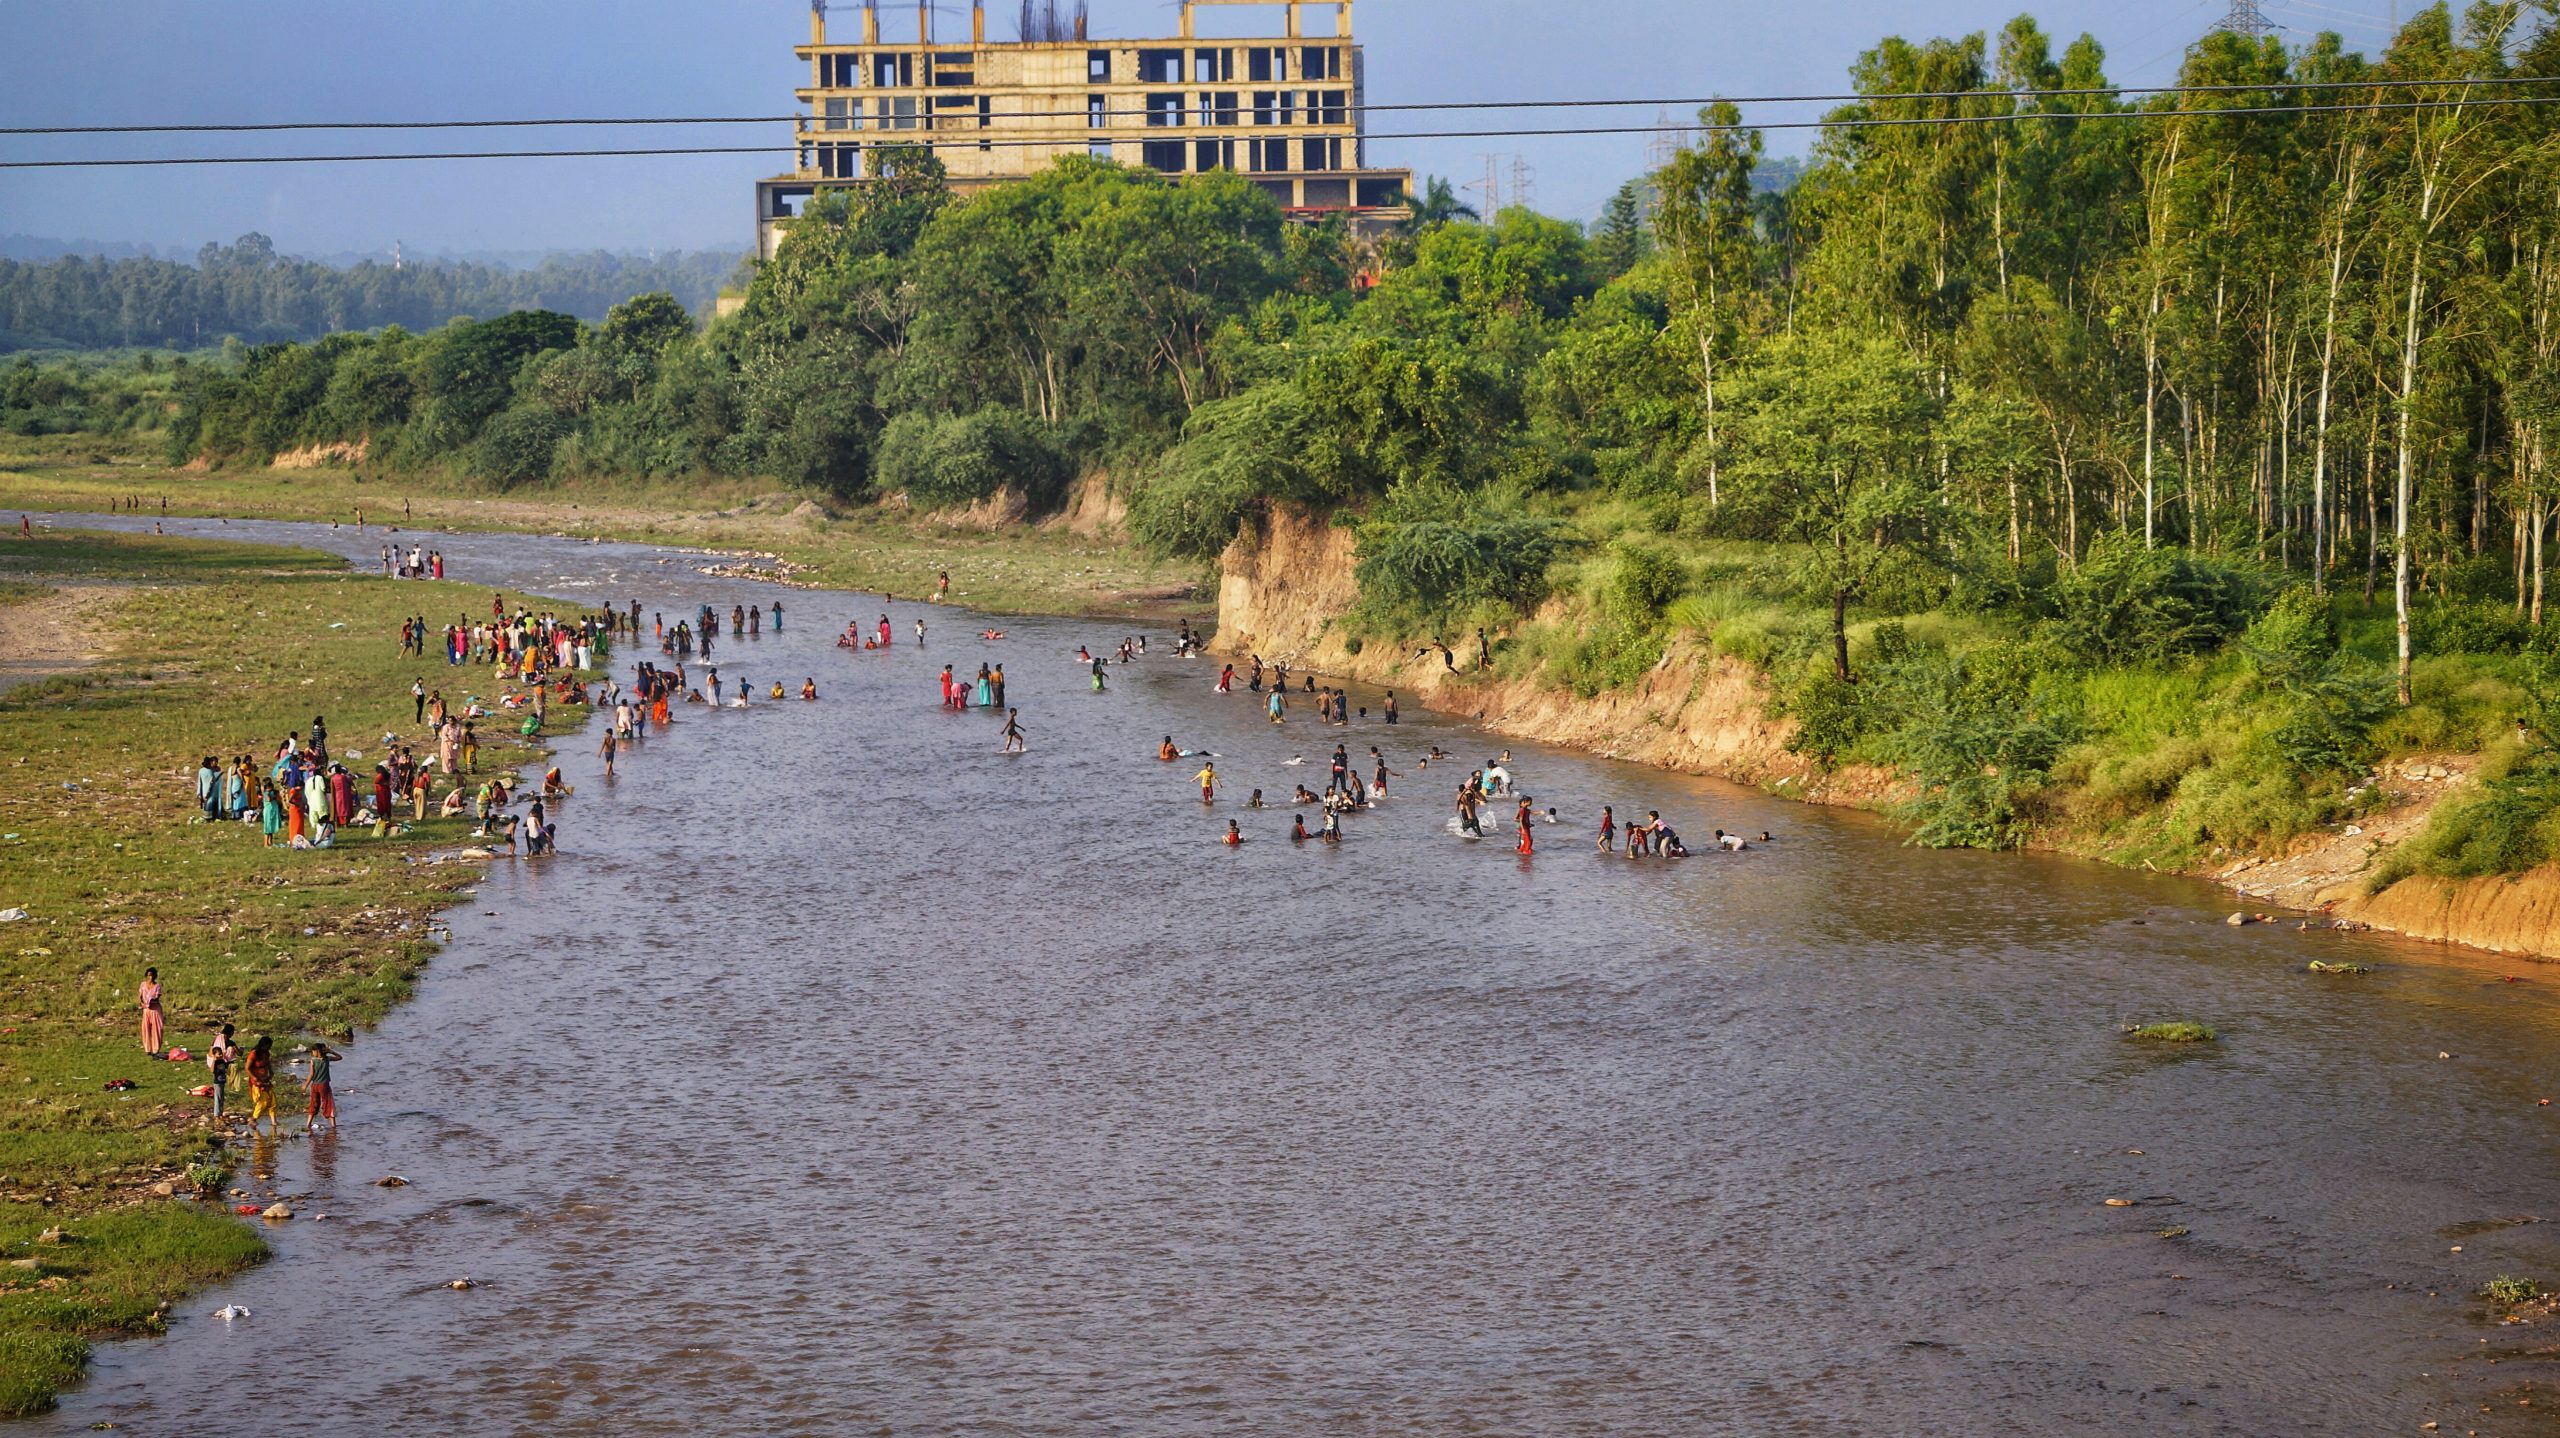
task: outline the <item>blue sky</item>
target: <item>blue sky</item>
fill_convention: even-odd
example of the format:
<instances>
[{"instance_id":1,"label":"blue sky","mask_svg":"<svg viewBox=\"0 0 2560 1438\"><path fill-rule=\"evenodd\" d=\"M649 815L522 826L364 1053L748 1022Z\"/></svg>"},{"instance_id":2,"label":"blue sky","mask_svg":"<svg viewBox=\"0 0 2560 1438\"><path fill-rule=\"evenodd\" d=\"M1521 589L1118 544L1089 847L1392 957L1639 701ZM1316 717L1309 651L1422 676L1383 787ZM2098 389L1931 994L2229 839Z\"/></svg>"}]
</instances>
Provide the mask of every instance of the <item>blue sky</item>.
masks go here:
<instances>
[{"instance_id":1,"label":"blue sky","mask_svg":"<svg viewBox=\"0 0 2560 1438\"><path fill-rule=\"evenodd\" d=\"M0 125L780 112L801 73L789 50L807 31L803 0L618 0L614 3L474 0L0 0ZM0 232L187 246L261 229L289 253L456 250L746 248L754 177L780 168L778 155L91 171L13 171L0 176ZM1918 36L1997 28L2022 7L1988 0L1360 0L1354 14L1374 102L1838 91L1852 58L1887 32ZM1583 219L1644 162L1645 139L1628 136L1378 142L1370 159L1478 182L1489 151L1532 167L1538 207ZM211 136L0 139L0 154L31 159L79 154L254 153L297 147L498 148L663 136L666 143L783 143L782 127L769 130L455 132L423 139L326 133L274 140ZM2059 43L2087 30L2108 48L2110 76L2122 84L2172 79L2180 49L2223 11L2225 0L2052 0L2032 11ZM2356 48L2379 50L2391 0L2264 0L2266 11L2294 41L2333 26ZM1170 34L1175 10L1159 0L1092 0L1095 34ZM1373 116L1372 130L1481 127L1477 116ZM1010 37L1012 3L990 6L990 37ZM912 6L884 5L893 36L912 24ZM965 5L941 15L945 34L966 33ZM1801 109L1747 111L1746 119L1812 118ZM1772 135L1772 153L1799 152L1801 133ZM1534 123L1603 123L1548 114Z\"/></svg>"}]
</instances>

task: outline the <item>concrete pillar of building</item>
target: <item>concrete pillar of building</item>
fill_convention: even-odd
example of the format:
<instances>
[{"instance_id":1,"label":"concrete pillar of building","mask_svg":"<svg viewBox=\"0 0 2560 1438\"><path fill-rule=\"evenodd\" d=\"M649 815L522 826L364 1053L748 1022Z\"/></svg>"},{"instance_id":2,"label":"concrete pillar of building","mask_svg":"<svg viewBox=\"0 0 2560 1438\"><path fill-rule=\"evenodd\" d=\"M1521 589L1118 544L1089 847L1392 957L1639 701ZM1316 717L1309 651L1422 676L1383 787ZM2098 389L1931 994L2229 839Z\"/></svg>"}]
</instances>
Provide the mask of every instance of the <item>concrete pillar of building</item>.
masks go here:
<instances>
[{"instance_id":1,"label":"concrete pillar of building","mask_svg":"<svg viewBox=\"0 0 2560 1438\"><path fill-rule=\"evenodd\" d=\"M1352 22L1352 0L1342 0L1337 9L1336 35L1347 40L1353 33Z\"/></svg>"},{"instance_id":2,"label":"concrete pillar of building","mask_svg":"<svg viewBox=\"0 0 2560 1438\"><path fill-rule=\"evenodd\" d=\"M972 5L972 45L984 45L986 40L985 29L985 13L983 3Z\"/></svg>"},{"instance_id":3,"label":"concrete pillar of building","mask_svg":"<svg viewBox=\"0 0 2560 1438\"><path fill-rule=\"evenodd\" d=\"M1194 37L1194 8L1190 0L1182 0L1178 14L1178 37L1188 40Z\"/></svg>"},{"instance_id":4,"label":"concrete pillar of building","mask_svg":"<svg viewBox=\"0 0 2560 1438\"><path fill-rule=\"evenodd\" d=\"M1302 33L1299 0L1287 0L1285 7L1285 34L1287 38L1300 38Z\"/></svg>"},{"instance_id":5,"label":"concrete pillar of building","mask_svg":"<svg viewBox=\"0 0 2560 1438\"><path fill-rule=\"evenodd\" d=\"M918 45L928 45L932 44L931 19L931 9L929 0L920 0L917 8L918 22Z\"/></svg>"},{"instance_id":6,"label":"concrete pillar of building","mask_svg":"<svg viewBox=\"0 0 2560 1438\"><path fill-rule=\"evenodd\" d=\"M875 45L879 43L878 13L874 5L866 3L863 10L862 43L868 45Z\"/></svg>"},{"instance_id":7,"label":"concrete pillar of building","mask_svg":"<svg viewBox=\"0 0 2560 1438\"><path fill-rule=\"evenodd\" d=\"M810 16L810 44L821 45L827 44L824 0L812 0Z\"/></svg>"}]
</instances>

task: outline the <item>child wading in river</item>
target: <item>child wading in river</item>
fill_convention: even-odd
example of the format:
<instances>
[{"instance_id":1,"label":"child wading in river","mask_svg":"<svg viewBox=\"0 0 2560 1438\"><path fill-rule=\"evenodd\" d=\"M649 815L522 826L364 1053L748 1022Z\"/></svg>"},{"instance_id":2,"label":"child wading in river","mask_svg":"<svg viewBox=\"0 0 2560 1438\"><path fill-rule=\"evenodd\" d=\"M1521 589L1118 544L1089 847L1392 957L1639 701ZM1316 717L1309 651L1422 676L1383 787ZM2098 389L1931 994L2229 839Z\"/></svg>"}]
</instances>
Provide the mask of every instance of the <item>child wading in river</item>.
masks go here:
<instances>
[{"instance_id":1,"label":"child wading in river","mask_svg":"<svg viewBox=\"0 0 2560 1438\"><path fill-rule=\"evenodd\" d=\"M338 1126L332 1086L332 1063L343 1058L324 1043L316 1042L309 1046L307 1064L308 1106L306 1120L306 1133L316 1131L318 1122L325 1118L335 1132Z\"/></svg>"}]
</instances>

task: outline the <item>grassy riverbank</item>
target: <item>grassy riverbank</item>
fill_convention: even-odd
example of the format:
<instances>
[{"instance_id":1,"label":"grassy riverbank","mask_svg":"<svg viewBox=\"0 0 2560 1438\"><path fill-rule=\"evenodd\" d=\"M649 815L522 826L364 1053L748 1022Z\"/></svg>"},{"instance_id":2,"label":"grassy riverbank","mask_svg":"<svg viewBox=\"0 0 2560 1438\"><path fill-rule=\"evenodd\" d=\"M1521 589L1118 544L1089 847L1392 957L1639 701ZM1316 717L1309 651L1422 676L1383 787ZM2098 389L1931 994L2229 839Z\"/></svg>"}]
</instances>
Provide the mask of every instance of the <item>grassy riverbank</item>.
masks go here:
<instances>
[{"instance_id":1,"label":"grassy riverbank","mask_svg":"<svg viewBox=\"0 0 2560 1438\"><path fill-rule=\"evenodd\" d=\"M426 928L438 905L479 876L475 865L412 866L407 857L462 840L469 821L431 819L407 837L380 840L352 827L326 852L263 848L255 827L199 821L191 776L202 755L270 757L280 736L322 714L365 772L384 732L412 730L408 682L418 673L456 693L449 676L396 653L402 616L485 604L479 586L412 584L349 574L338 557L312 551L145 536L64 532L0 540L0 582L38 588L115 586L102 661L0 695L0 907L27 913L0 926L0 971L8 997L0 1022L0 1257L34 1264L0 1269L0 1416L39 1410L80 1371L88 1338L157 1332L165 1302L263 1256L260 1236L218 1208L168 1199L156 1186L186 1191L190 1165L234 1166L234 1155L187 1089L205 1081L203 1066L148 1059L138 1048L134 989L146 965L157 965L167 990L168 1042L201 1053L210 1027L232 1021L246 1040L272 1033L282 1051L307 1034L346 1038L403 999L432 949ZM360 1115L363 1089L384 1084L354 1047L340 1077ZM523 755L517 741L492 724L481 767L507 767Z\"/></svg>"},{"instance_id":2,"label":"grassy riverbank","mask_svg":"<svg viewBox=\"0 0 2560 1438\"><path fill-rule=\"evenodd\" d=\"M39 438L0 436L0 504L28 511L103 511L112 502L140 498L152 511L166 497L171 514L352 523L357 516L419 528L514 531L605 538L775 555L795 566L794 582L832 588L922 596L947 569L955 601L993 612L1131 615L1205 609L1210 597L1198 566L1155 559L1116 536L1096 537L1061 522L984 526L870 506L830 515L776 484L749 479L560 481L499 490L433 472L389 477L344 467L179 469L161 463L146 440L82 435Z\"/></svg>"}]
</instances>

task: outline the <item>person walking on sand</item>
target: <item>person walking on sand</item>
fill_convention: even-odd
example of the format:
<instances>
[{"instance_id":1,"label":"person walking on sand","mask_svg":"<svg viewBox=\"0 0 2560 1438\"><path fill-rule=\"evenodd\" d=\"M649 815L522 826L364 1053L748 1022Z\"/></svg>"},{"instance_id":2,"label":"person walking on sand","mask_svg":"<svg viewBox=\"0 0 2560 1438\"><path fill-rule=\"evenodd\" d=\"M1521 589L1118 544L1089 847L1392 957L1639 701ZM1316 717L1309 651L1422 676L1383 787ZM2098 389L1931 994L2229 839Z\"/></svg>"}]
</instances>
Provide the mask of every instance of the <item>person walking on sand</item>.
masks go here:
<instances>
[{"instance_id":1,"label":"person walking on sand","mask_svg":"<svg viewBox=\"0 0 2560 1438\"><path fill-rule=\"evenodd\" d=\"M1008 709L1006 722L1003 731L1003 753L1020 753L1025 751L1025 732L1018 722L1018 709Z\"/></svg>"},{"instance_id":2,"label":"person walking on sand","mask_svg":"<svg viewBox=\"0 0 2560 1438\"><path fill-rule=\"evenodd\" d=\"M145 1053L156 1056L161 1052L164 1033L163 991L156 966L146 968L144 979L136 992L140 1010L140 1046Z\"/></svg>"},{"instance_id":3,"label":"person walking on sand","mask_svg":"<svg viewBox=\"0 0 2560 1438\"><path fill-rule=\"evenodd\" d=\"M326 1119L334 1132L339 1128L332 1085L332 1063L344 1058L320 1041L309 1046L306 1064L308 1099L306 1118L306 1134L315 1133L320 1120Z\"/></svg>"}]
</instances>

